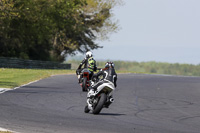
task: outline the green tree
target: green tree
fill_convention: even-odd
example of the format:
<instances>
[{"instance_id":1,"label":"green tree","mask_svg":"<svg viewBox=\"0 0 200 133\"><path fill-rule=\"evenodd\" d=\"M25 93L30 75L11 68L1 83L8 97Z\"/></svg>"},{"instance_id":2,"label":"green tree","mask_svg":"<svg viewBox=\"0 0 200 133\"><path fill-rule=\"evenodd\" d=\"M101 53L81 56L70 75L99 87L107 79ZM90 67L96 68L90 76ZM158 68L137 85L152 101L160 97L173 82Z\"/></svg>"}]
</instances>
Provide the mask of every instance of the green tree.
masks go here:
<instances>
[{"instance_id":1,"label":"green tree","mask_svg":"<svg viewBox=\"0 0 200 133\"><path fill-rule=\"evenodd\" d=\"M53 52L56 56L53 57L60 57L61 53L63 53L62 59L67 54L75 54L76 50L83 53L89 50L100 48L100 47L102 47L95 43L95 40L99 38L104 39L108 37L106 36L110 33L117 31L117 22L113 22L110 18L112 17L111 12L112 14L111 9L118 4L121 4L120 1L114 0L110 1L102 0L86 0L80 5L73 5L75 3L69 3L70 7L74 6L74 12L70 14L67 15L70 20L63 24L61 28L55 28L58 30L55 32L54 39L54 50ZM61 3L60 7L67 8L65 4ZM65 14L69 12L67 11L63 16L67 16Z\"/></svg>"},{"instance_id":2,"label":"green tree","mask_svg":"<svg viewBox=\"0 0 200 133\"><path fill-rule=\"evenodd\" d=\"M63 61L65 56L68 54L75 54L77 51L84 52L88 50L100 48L100 46L94 42L98 38L107 38L109 33L117 31L117 23L112 21L110 18L112 17L112 13L111 9L118 4L121 4L119 0L113 0L109 1L103 0L46 0L2 0L0 3L0 10L1 8L0 17L0 56L25 58L30 59L50 60Z\"/></svg>"}]
</instances>

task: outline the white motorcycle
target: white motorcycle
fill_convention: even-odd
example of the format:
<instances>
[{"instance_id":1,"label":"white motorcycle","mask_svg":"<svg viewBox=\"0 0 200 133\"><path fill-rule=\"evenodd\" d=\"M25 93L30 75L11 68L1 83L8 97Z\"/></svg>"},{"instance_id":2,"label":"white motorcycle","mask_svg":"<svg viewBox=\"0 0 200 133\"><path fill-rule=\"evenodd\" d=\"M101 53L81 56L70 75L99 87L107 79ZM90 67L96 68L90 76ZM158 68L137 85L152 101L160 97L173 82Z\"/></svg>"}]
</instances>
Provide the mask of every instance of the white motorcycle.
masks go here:
<instances>
[{"instance_id":1,"label":"white motorcycle","mask_svg":"<svg viewBox=\"0 0 200 133\"><path fill-rule=\"evenodd\" d=\"M99 114L103 107L108 107L112 102L113 104L114 100L112 97L112 93L115 89L115 87L113 83L107 80L102 80L104 81L99 81L103 83L102 84L98 86L96 90L95 91L92 89L88 92L87 97L87 105L85 107L85 113L89 113L90 111L94 114ZM96 84L100 83L99 82L97 83Z\"/></svg>"}]
</instances>

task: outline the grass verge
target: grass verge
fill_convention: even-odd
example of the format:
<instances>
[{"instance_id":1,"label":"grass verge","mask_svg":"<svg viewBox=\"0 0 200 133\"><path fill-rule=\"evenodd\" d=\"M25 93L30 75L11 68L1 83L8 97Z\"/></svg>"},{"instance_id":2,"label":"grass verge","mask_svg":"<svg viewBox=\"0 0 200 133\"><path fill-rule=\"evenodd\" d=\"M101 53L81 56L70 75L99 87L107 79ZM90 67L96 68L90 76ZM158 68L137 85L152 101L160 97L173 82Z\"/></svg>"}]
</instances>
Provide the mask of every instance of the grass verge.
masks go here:
<instances>
[{"instance_id":1,"label":"grass verge","mask_svg":"<svg viewBox=\"0 0 200 133\"><path fill-rule=\"evenodd\" d=\"M41 79L49 77L52 75L65 74L75 74L75 70L64 70L46 69L20 69L4 68L0 68L0 88L12 88L17 87L24 84L29 83L29 82ZM118 73L134 73L136 72L130 71L115 71Z\"/></svg>"},{"instance_id":2,"label":"grass verge","mask_svg":"<svg viewBox=\"0 0 200 133\"><path fill-rule=\"evenodd\" d=\"M0 131L0 133L11 133L13 132L5 131Z\"/></svg>"},{"instance_id":3,"label":"grass verge","mask_svg":"<svg viewBox=\"0 0 200 133\"><path fill-rule=\"evenodd\" d=\"M64 70L46 69L18 69L4 68L0 68L0 88L13 88L30 82L33 81L40 79L46 78L52 75L63 74L74 74L75 72L75 70Z\"/></svg>"}]
</instances>

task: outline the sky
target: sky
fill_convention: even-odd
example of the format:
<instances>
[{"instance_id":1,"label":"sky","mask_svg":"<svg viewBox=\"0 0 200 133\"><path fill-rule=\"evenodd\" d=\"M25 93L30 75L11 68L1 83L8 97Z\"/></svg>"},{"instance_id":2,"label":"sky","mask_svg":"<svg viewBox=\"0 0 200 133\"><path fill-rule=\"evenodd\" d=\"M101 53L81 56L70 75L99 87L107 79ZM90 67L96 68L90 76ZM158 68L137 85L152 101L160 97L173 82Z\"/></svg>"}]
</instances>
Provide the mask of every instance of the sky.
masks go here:
<instances>
[{"instance_id":1,"label":"sky","mask_svg":"<svg viewBox=\"0 0 200 133\"><path fill-rule=\"evenodd\" d=\"M114 20L119 19L119 24L120 30L110 36L109 41L99 41L98 44L104 48L92 51L94 55L95 59L106 60L120 60L131 61L146 62L150 61L187 64L200 64L200 0L124 0L125 4L123 6L115 8L113 11L114 16Z\"/></svg>"}]
</instances>

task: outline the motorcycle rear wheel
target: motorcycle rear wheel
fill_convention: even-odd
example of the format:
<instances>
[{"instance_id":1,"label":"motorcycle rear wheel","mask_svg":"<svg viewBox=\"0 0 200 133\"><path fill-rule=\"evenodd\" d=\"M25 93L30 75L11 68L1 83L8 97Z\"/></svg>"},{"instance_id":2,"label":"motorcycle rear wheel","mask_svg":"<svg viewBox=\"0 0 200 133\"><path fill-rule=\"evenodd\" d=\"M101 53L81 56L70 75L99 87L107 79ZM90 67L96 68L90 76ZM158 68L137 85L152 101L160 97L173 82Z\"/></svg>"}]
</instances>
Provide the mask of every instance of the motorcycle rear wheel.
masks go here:
<instances>
[{"instance_id":1,"label":"motorcycle rear wheel","mask_svg":"<svg viewBox=\"0 0 200 133\"><path fill-rule=\"evenodd\" d=\"M83 79L82 86L82 90L83 92L87 91L87 77L84 77Z\"/></svg>"},{"instance_id":2,"label":"motorcycle rear wheel","mask_svg":"<svg viewBox=\"0 0 200 133\"><path fill-rule=\"evenodd\" d=\"M93 111L93 114L99 114L102 109L104 104L105 104L107 97L105 93L101 93L99 100L96 106Z\"/></svg>"}]
</instances>

